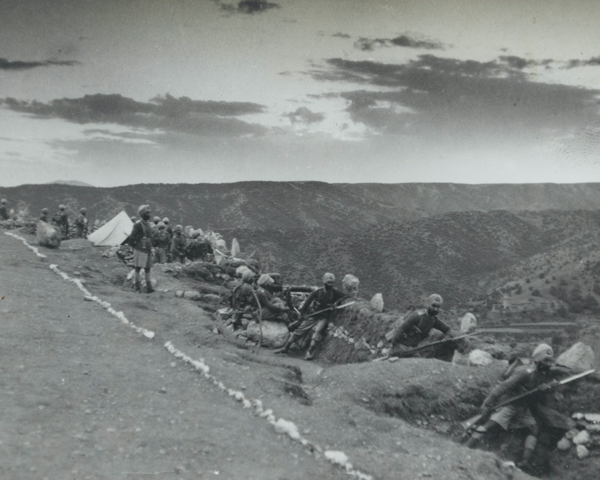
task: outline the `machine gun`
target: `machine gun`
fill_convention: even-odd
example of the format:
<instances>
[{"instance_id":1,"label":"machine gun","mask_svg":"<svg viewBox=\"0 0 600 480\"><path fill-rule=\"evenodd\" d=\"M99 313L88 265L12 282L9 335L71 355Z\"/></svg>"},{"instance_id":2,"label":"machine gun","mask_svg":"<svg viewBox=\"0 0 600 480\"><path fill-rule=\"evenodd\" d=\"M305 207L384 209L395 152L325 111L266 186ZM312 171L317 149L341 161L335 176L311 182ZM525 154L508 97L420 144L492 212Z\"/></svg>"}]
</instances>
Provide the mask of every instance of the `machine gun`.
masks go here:
<instances>
[{"instance_id":1,"label":"machine gun","mask_svg":"<svg viewBox=\"0 0 600 480\"><path fill-rule=\"evenodd\" d=\"M319 287L304 285L289 285L273 283L275 284L265 285L264 284L263 288L268 291L274 293L280 293L288 291L292 293L311 293Z\"/></svg>"}]
</instances>

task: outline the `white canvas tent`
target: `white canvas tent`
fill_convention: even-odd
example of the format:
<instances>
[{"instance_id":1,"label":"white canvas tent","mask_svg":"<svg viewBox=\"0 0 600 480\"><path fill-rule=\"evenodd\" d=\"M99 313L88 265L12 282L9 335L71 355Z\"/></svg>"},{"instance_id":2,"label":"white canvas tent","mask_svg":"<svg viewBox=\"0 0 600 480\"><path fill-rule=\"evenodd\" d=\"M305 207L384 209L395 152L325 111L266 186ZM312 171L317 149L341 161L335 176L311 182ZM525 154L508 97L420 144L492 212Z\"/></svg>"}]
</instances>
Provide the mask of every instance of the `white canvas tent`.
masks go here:
<instances>
[{"instance_id":1,"label":"white canvas tent","mask_svg":"<svg viewBox=\"0 0 600 480\"><path fill-rule=\"evenodd\" d=\"M133 228L133 223L125 211L122 211L108 222L97 230L88 236L88 240L98 246L113 246L120 245L130 234Z\"/></svg>"}]
</instances>

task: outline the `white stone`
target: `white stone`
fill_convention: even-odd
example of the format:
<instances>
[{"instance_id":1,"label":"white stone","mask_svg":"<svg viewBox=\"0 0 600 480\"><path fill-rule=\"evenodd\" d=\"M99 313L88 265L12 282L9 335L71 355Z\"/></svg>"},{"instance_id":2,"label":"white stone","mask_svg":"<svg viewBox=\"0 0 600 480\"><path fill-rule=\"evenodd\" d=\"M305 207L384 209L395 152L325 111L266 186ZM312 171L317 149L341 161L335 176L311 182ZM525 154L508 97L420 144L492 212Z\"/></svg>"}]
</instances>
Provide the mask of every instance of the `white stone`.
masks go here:
<instances>
[{"instance_id":1,"label":"white stone","mask_svg":"<svg viewBox=\"0 0 600 480\"><path fill-rule=\"evenodd\" d=\"M594 368L595 361L595 357L593 349L581 342L578 342L558 357L556 363L565 366L577 371L580 370L586 370Z\"/></svg>"},{"instance_id":2,"label":"white stone","mask_svg":"<svg viewBox=\"0 0 600 480\"><path fill-rule=\"evenodd\" d=\"M582 445L578 445L576 449L576 452L579 459L583 459L589 456L589 451L586 447Z\"/></svg>"},{"instance_id":3,"label":"white stone","mask_svg":"<svg viewBox=\"0 0 600 480\"><path fill-rule=\"evenodd\" d=\"M185 291L182 297L190 300L198 300L201 296L200 292L196 291Z\"/></svg>"},{"instance_id":4,"label":"white stone","mask_svg":"<svg viewBox=\"0 0 600 480\"><path fill-rule=\"evenodd\" d=\"M573 439L573 443L576 445L585 445L589 443L590 439L590 434L585 430L583 430L577 434Z\"/></svg>"},{"instance_id":5,"label":"white stone","mask_svg":"<svg viewBox=\"0 0 600 480\"><path fill-rule=\"evenodd\" d=\"M176 291L175 294L176 297L181 298L184 296L184 291L178 290L180 291Z\"/></svg>"},{"instance_id":6,"label":"white stone","mask_svg":"<svg viewBox=\"0 0 600 480\"><path fill-rule=\"evenodd\" d=\"M585 419L589 422L596 423L600 423L600 414L594 413L588 413L584 414Z\"/></svg>"},{"instance_id":7,"label":"white stone","mask_svg":"<svg viewBox=\"0 0 600 480\"><path fill-rule=\"evenodd\" d=\"M283 346L289 337L289 333L285 324L280 322L275 322L264 320L262 323L262 346L274 348L278 348ZM257 342L260 340L260 330L258 322L251 322L246 329L247 338L252 341Z\"/></svg>"},{"instance_id":8,"label":"white stone","mask_svg":"<svg viewBox=\"0 0 600 480\"><path fill-rule=\"evenodd\" d=\"M564 437L558 442L557 447L557 449L561 451L565 451L571 448L572 444L570 440L565 437Z\"/></svg>"},{"instance_id":9,"label":"white stone","mask_svg":"<svg viewBox=\"0 0 600 480\"><path fill-rule=\"evenodd\" d=\"M467 313L460 319L460 330L461 334L467 334L472 332L476 329L478 325L476 317L471 313Z\"/></svg>"},{"instance_id":10,"label":"white stone","mask_svg":"<svg viewBox=\"0 0 600 480\"><path fill-rule=\"evenodd\" d=\"M469 362L467 355L463 355L455 349L452 361L453 364L458 365L468 366Z\"/></svg>"},{"instance_id":11,"label":"white stone","mask_svg":"<svg viewBox=\"0 0 600 480\"><path fill-rule=\"evenodd\" d=\"M384 307L384 303L383 298L381 293L376 293L371 300L370 304L372 309L375 311L380 313L383 312Z\"/></svg>"},{"instance_id":12,"label":"white stone","mask_svg":"<svg viewBox=\"0 0 600 480\"><path fill-rule=\"evenodd\" d=\"M61 241L61 235L58 229L54 226L48 223L41 221L37 222L36 235L36 241L40 246L44 246L50 248L59 248Z\"/></svg>"},{"instance_id":13,"label":"white stone","mask_svg":"<svg viewBox=\"0 0 600 480\"><path fill-rule=\"evenodd\" d=\"M468 362L469 366L486 366L494 362L494 360L490 353L477 349L470 352Z\"/></svg>"},{"instance_id":14,"label":"white stone","mask_svg":"<svg viewBox=\"0 0 600 480\"><path fill-rule=\"evenodd\" d=\"M577 435L579 434L579 430L575 429L572 429L567 432L566 431L565 437L568 439L572 439Z\"/></svg>"}]
</instances>

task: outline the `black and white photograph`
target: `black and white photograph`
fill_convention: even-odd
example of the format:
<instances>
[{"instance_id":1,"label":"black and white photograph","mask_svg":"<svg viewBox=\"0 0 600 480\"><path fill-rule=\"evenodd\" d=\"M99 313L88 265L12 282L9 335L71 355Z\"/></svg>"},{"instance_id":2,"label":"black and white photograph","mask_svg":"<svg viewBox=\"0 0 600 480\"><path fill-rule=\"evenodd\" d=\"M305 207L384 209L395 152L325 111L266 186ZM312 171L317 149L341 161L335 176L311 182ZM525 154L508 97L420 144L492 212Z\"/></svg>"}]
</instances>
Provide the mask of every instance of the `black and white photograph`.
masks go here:
<instances>
[{"instance_id":1,"label":"black and white photograph","mask_svg":"<svg viewBox=\"0 0 600 480\"><path fill-rule=\"evenodd\" d=\"M600 3L582 0L0 0L0 424L0 478L11 480L327 480L597 480L600 469L600 14Z\"/></svg>"}]
</instances>

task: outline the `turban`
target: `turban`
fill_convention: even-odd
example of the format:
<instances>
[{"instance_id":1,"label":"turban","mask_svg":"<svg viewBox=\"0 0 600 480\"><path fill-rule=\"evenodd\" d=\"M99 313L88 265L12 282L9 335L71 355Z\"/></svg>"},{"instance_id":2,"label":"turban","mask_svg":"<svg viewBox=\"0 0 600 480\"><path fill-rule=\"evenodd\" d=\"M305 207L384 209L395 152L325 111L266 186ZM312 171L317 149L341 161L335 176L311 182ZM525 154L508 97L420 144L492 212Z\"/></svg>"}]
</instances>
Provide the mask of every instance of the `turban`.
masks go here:
<instances>
[{"instance_id":1,"label":"turban","mask_svg":"<svg viewBox=\"0 0 600 480\"><path fill-rule=\"evenodd\" d=\"M138 208L138 215L142 215L143 213L150 212L151 210L149 205L143 205Z\"/></svg>"},{"instance_id":2,"label":"turban","mask_svg":"<svg viewBox=\"0 0 600 480\"><path fill-rule=\"evenodd\" d=\"M325 273L323 277L323 283L331 282L335 281L335 276L331 273Z\"/></svg>"},{"instance_id":3,"label":"turban","mask_svg":"<svg viewBox=\"0 0 600 480\"><path fill-rule=\"evenodd\" d=\"M245 282L251 282L254 278L255 275L254 272L249 269L247 270L245 270L242 275L242 280Z\"/></svg>"},{"instance_id":4,"label":"turban","mask_svg":"<svg viewBox=\"0 0 600 480\"><path fill-rule=\"evenodd\" d=\"M532 359L537 362L542 361L546 359L551 359L553 356L553 350L549 345L542 343L535 348L532 355Z\"/></svg>"},{"instance_id":5,"label":"turban","mask_svg":"<svg viewBox=\"0 0 600 480\"><path fill-rule=\"evenodd\" d=\"M431 294L426 300L425 304L428 308L429 307L433 305L441 306L443 304L443 300L442 297L438 294Z\"/></svg>"},{"instance_id":6,"label":"turban","mask_svg":"<svg viewBox=\"0 0 600 480\"><path fill-rule=\"evenodd\" d=\"M258 285L270 285L274 283L274 281L272 277L270 275L266 274L262 274L257 281Z\"/></svg>"}]
</instances>

